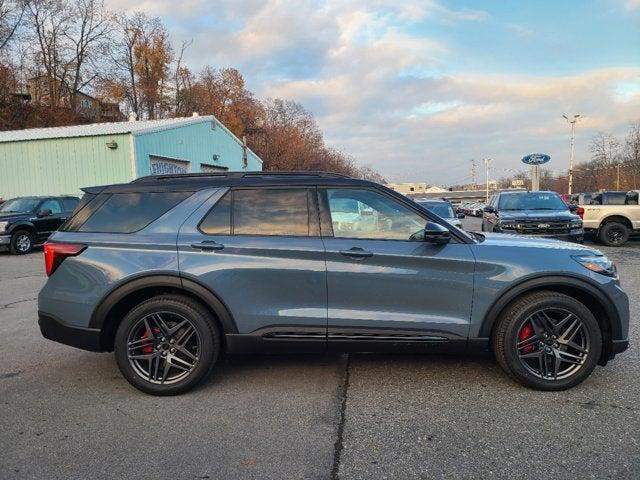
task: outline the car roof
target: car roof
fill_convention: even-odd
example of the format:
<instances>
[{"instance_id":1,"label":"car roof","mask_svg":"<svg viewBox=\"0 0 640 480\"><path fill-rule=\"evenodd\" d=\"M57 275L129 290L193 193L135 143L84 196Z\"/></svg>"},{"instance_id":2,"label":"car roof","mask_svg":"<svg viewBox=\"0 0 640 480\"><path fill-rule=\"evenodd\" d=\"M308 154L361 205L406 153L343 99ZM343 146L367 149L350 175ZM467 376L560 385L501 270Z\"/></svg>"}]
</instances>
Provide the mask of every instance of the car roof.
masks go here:
<instances>
[{"instance_id":1,"label":"car roof","mask_svg":"<svg viewBox=\"0 0 640 480\"><path fill-rule=\"evenodd\" d=\"M70 195L47 195L45 196L22 196L10 198L6 199L5 201L20 199L46 199L53 198L57 199L62 198L72 198L76 199L80 198L78 196Z\"/></svg>"},{"instance_id":2,"label":"car roof","mask_svg":"<svg viewBox=\"0 0 640 480\"><path fill-rule=\"evenodd\" d=\"M444 199L432 198L419 198L421 199L416 199L415 202L420 203L450 203L449 200Z\"/></svg>"},{"instance_id":3,"label":"car roof","mask_svg":"<svg viewBox=\"0 0 640 480\"><path fill-rule=\"evenodd\" d=\"M526 190L528 191L506 192L500 192L496 194L499 195L522 195L534 193L552 194L556 194L557 196L557 192L553 191L544 191L540 190L532 191Z\"/></svg>"},{"instance_id":4,"label":"car roof","mask_svg":"<svg viewBox=\"0 0 640 480\"><path fill-rule=\"evenodd\" d=\"M216 172L210 173L165 175L148 176L139 178L129 183L83 188L86 193L115 192L124 193L128 192L177 191L181 190L192 191L216 187L251 186L313 186L317 185L330 186L378 186L375 182L357 179L343 175L326 172Z\"/></svg>"}]
</instances>

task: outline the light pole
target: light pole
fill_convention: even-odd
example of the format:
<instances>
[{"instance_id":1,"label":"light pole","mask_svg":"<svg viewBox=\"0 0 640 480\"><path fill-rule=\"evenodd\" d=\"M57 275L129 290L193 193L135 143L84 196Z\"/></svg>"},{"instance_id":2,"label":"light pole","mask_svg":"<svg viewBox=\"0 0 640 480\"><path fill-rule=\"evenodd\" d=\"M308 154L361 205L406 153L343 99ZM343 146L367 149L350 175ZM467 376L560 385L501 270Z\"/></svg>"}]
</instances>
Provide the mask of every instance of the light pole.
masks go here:
<instances>
[{"instance_id":1,"label":"light pole","mask_svg":"<svg viewBox=\"0 0 640 480\"><path fill-rule=\"evenodd\" d=\"M490 164L492 160L488 158L485 158L484 160L486 172L486 203L488 203L489 199L489 172Z\"/></svg>"},{"instance_id":2,"label":"light pole","mask_svg":"<svg viewBox=\"0 0 640 480\"><path fill-rule=\"evenodd\" d=\"M570 153L569 167L568 190L568 194L571 195L573 187L573 173L574 151L575 126L581 114L574 114L572 118L570 118L566 115L563 115L563 118L570 124L571 128Z\"/></svg>"}]
</instances>

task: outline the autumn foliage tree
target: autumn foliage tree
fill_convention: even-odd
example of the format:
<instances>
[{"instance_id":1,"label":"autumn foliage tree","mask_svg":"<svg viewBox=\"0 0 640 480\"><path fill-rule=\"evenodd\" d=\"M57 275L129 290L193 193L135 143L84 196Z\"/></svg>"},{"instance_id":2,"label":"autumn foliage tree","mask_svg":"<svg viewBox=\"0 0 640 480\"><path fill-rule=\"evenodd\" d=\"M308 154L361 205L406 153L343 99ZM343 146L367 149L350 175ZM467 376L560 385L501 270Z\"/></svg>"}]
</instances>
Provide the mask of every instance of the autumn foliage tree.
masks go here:
<instances>
[{"instance_id":1,"label":"autumn foliage tree","mask_svg":"<svg viewBox=\"0 0 640 480\"><path fill-rule=\"evenodd\" d=\"M321 129L311 113L298 103L280 99L259 100L248 88L242 74L238 69L207 66L195 73L183 60L193 41L182 42L176 53L167 29L159 19L142 13L113 13L106 10L101 0L0 0L0 129L9 129L72 124L93 121L84 115L76 99L80 93L87 93L104 100L118 103L126 117L130 113L140 120L189 116L196 112L202 115L213 115L238 137L246 139L248 144L264 161L266 170L323 170L383 180L371 167L358 168L352 158L326 144ZM38 88L29 88L24 79L36 79Z\"/></svg>"}]
</instances>

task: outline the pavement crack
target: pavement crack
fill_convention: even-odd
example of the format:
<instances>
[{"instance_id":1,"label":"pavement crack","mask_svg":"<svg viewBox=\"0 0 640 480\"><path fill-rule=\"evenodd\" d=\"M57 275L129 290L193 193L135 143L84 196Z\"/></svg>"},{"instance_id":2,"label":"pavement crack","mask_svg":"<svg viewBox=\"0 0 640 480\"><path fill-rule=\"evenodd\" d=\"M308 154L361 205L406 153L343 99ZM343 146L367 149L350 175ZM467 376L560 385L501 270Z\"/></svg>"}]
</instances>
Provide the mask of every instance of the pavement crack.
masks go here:
<instances>
[{"instance_id":1,"label":"pavement crack","mask_svg":"<svg viewBox=\"0 0 640 480\"><path fill-rule=\"evenodd\" d=\"M341 455L343 448L343 437L346 412L347 398L350 374L350 363L351 357L348 353L347 355L344 378L340 394L341 398L341 402L340 419L338 427L337 436L334 446L334 451L333 464L331 472L331 480L338 480L339 476L339 470Z\"/></svg>"},{"instance_id":2,"label":"pavement crack","mask_svg":"<svg viewBox=\"0 0 640 480\"><path fill-rule=\"evenodd\" d=\"M566 404L567 403L578 405L586 409L606 408L615 409L619 409L636 412L636 411L640 411L640 408L632 406L628 406L611 403L604 403L593 400L584 401L566 400Z\"/></svg>"},{"instance_id":3,"label":"pavement crack","mask_svg":"<svg viewBox=\"0 0 640 480\"><path fill-rule=\"evenodd\" d=\"M0 310L10 308L18 304L23 303L29 302L38 300L37 299L37 297L32 298L24 299L12 302L6 304L0 305Z\"/></svg>"}]
</instances>

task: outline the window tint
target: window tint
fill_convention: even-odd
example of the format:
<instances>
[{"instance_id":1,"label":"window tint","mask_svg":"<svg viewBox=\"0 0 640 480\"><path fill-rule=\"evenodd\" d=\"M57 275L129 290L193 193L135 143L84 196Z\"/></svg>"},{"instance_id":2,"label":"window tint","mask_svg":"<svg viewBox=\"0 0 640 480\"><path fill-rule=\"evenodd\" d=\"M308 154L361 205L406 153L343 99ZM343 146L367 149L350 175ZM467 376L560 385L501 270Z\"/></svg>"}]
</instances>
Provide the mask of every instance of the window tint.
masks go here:
<instances>
[{"instance_id":1,"label":"window tint","mask_svg":"<svg viewBox=\"0 0 640 480\"><path fill-rule=\"evenodd\" d=\"M60 214L62 211L60 204L58 200L52 199L50 199L43 202L38 209L41 212L45 210L51 210L51 215Z\"/></svg>"},{"instance_id":2,"label":"window tint","mask_svg":"<svg viewBox=\"0 0 640 480\"><path fill-rule=\"evenodd\" d=\"M61 201L63 205L63 209L66 211L72 211L75 209L79 202L79 200L75 198L65 198L61 200Z\"/></svg>"},{"instance_id":3,"label":"window tint","mask_svg":"<svg viewBox=\"0 0 640 480\"><path fill-rule=\"evenodd\" d=\"M233 233L249 235L276 235L309 236L309 213L307 189L264 189L248 190L240 189L233 192Z\"/></svg>"},{"instance_id":4,"label":"window tint","mask_svg":"<svg viewBox=\"0 0 640 480\"><path fill-rule=\"evenodd\" d=\"M603 195L604 203L608 205L624 205L626 198L626 192L610 192Z\"/></svg>"},{"instance_id":5,"label":"window tint","mask_svg":"<svg viewBox=\"0 0 640 480\"><path fill-rule=\"evenodd\" d=\"M164 193L126 193L108 194L102 203L79 229L80 232L128 233L137 231L145 227L193 193L191 192L168 192ZM103 195L101 193L96 201Z\"/></svg>"},{"instance_id":6,"label":"window tint","mask_svg":"<svg viewBox=\"0 0 640 480\"><path fill-rule=\"evenodd\" d=\"M231 235L231 192L228 192L223 198L219 200L213 208L205 217L200 225L200 229L203 233L213 235Z\"/></svg>"},{"instance_id":7,"label":"window tint","mask_svg":"<svg viewBox=\"0 0 640 480\"><path fill-rule=\"evenodd\" d=\"M409 240L412 235L421 231L425 226L426 220L419 215L400 203L379 193L368 190L348 189L327 189L327 196L333 229L335 237L350 238L394 240Z\"/></svg>"}]
</instances>

